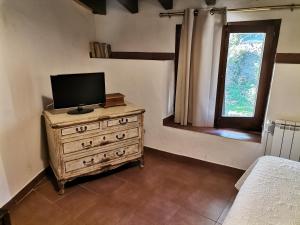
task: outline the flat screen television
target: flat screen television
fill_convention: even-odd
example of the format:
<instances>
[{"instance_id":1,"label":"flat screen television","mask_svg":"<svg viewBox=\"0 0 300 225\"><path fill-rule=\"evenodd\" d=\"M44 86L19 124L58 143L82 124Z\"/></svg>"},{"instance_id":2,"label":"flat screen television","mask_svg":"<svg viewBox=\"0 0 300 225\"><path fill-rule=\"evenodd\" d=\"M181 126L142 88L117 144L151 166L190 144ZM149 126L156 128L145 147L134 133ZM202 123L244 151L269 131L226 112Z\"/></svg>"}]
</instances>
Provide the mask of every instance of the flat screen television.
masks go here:
<instances>
[{"instance_id":1,"label":"flat screen television","mask_svg":"<svg viewBox=\"0 0 300 225\"><path fill-rule=\"evenodd\" d=\"M72 74L54 75L50 75L51 81L52 92L54 104L54 109L68 108L72 107L76 107L78 108L68 111L69 114L81 114L91 112L93 111L93 108L87 106L97 104L101 105L105 104L105 76L103 72L99 72L95 73L88 73Z\"/></svg>"}]
</instances>

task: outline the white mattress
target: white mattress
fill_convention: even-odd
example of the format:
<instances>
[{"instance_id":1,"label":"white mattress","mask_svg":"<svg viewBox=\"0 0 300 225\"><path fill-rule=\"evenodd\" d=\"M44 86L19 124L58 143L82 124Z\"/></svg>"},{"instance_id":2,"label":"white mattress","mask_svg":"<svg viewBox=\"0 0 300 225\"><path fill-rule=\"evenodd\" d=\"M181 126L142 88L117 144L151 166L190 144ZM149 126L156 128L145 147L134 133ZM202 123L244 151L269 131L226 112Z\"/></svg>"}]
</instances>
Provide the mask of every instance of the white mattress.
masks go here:
<instances>
[{"instance_id":1,"label":"white mattress","mask_svg":"<svg viewBox=\"0 0 300 225\"><path fill-rule=\"evenodd\" d=\"M237 183L236 186L240 190L223 224L224 225L300 225L300 163L298 162L271 156L263 156L256 161L246 172Z\"/></svg>"}]
</instances>

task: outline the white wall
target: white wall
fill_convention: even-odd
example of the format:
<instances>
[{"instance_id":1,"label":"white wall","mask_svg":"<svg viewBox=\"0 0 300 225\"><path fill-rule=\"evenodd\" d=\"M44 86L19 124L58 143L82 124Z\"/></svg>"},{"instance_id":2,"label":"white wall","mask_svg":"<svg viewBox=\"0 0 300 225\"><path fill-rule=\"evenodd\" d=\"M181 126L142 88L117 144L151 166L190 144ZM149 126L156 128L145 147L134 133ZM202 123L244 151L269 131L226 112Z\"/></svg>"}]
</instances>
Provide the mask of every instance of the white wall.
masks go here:
<instances>
[{"instance_id":1,"label":"white wall","mask_svg":"<svg viewBox=\"0 0 300 225\"><path fill-rule=\"evenodd\" d=\"M0 106L0 207L19 191L43 169L45 164L45 144L41 127L41 116L43 105L42 96L51 96L49 74L80 71L83 67L87 67L89 42L95 38L94 19L90 12L77 5L73 0L0 0Z\"/></svg>"},{"instance_id":2,"label":"white wall","mask_svg":"<svg viewBox=\"0 0 300 225\"><path fill-rule=\"evenodd\" d=\"M110 75L108 79L115 91L122 91L127 95L127 99L138 103L146 108L146 136L145 145L162 150L239 168L246 169L255 159L263 154L263 146L256 143L237 141L209 135L196 133L162 126L162 119L168 115L168 89L173 78L173 71L167 70L171 62L159 62L107 60L97 60L96 64L105 69L106 73ZM164 11L158 1L148 0L140 1L140 9L138 14L131 14L114 0L108 3L108 16L95 16L97 40L104 42L111 43L113 51L138 51L161 52L174 52L175 40L175 25L181 23L182 17L159 18L159 12ZM300 120L300 105L298 100L300 96L299 82L300 84L299 65L286 65L278 64L275 69L267 116L268 120L282 118ZM292 13L288 10L283 11L240 13L228 13L228 21L235 21L267 19L277 19L282 18L282 24L278 47L278 52L300 52L300 31L299 27L300 11L296 10ZM264 5L283 4L283 1L275 0L271 1L246 1L232 0L230 1L219 1L219 6L227 6L231 8ZM180 10L190 7L202 7L200 0L188 0L184 1L174 0L174 10ZM284 1L284 4L295 3L300 3L300 0L294 1ZM139 85L131 85L132 82ZM154 101L150 98L155 96Z\"/></svg>"}]
</instances>

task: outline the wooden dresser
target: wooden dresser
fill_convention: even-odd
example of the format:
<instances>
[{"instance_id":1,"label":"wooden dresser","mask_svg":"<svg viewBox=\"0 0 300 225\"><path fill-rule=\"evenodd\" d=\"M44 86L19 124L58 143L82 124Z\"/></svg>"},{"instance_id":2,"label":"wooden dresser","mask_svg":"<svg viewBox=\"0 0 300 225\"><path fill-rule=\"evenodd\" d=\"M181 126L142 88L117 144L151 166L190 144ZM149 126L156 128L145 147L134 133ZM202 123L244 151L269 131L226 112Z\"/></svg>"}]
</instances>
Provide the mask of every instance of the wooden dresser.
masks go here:
<instances>
[{"instance_id":1,"label":"wooden dresser","mask_svg":"<svg viewBox=\"0 0 300 225\"><path fill-rule=\"evenodd\" d=\"M44 115L46 126L49 150L50 164L53 171L57 179L60 194L64 193L64 183L77 177L81 176L94 174L113 169L131 161L139 161L142 168L143 166L143 144L144 138L143 117L144 109L135 106L129 103L125 106L120 106L108 108L97 108L91 113L76 115L70 115L63 111L45 110Z\"/></svg>"}]
</instances>

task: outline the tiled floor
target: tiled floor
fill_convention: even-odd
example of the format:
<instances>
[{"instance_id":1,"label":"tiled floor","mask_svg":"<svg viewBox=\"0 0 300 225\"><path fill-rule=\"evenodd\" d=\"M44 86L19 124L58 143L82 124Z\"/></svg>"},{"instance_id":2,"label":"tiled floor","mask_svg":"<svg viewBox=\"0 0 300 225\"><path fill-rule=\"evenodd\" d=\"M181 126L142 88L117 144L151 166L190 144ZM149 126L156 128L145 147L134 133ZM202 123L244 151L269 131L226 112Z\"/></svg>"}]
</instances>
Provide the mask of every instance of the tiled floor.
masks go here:
<instances>
[{"instance_id":1,"label":"tiled floor","mask_svg":"<svg viewBox=\"0 0 300 225\"><path fill-rule=\"evenodd\" d=\"M101 175L80 179L71 183L66 189L66 193L62 196L58 195L53 188L51 178L45 178L33 191L11 210L12 225L111 225L165 225L169 224L176 225L209 225L222 224L236 194L234 185L241 173L220 168L210 167L198 161L176 158L154 151L147 150L145 154L145 168L141 169L137 166L119 169L108 175Z\"/></svg>"}]
</instances>

